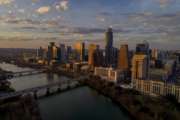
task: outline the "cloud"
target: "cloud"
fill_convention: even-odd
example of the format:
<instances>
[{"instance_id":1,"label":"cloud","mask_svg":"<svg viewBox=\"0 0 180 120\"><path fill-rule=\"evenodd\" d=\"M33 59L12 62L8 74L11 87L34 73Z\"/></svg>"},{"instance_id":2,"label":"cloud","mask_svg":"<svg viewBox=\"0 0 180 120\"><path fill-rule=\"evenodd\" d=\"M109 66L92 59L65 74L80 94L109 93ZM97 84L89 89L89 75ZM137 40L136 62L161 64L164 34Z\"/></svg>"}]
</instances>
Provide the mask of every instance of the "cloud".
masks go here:
<instances>
[{"instance_id":1,"label":"cloud","mask_svg":"<svg viewBox=\"0 0 180 120\"><path fill-rule=\"evenodd\" d=\"M25 10L23 9L18 9L17 11L20 13L25 13Z\"/></svg>"},{"instance_id":2,"label":"cloud","mask_svg":"<svg viewBox=\"0 0 180 120\"><path fill-rule=\"evenodd\" d=\"M106 22L110 19L111 19L113 14L109 12L103 11L105 12L99 12L96 16L96 20L99 22Z\"/></svg>"},{"instance_id":3,"label":"cloud","mask_svg":"<svg viewBox=\"0 0 180 120\"><path fill-rule=\"evenodd\" d=\"M0 5L4 5L9 4L14 1L12 0L0 0Z\"/></svg>"},{"instance_id":4,"label":"cloud","mask_svg":"<svg viewBox=\"0 0 180 120\"><path fill-rule=\"evenodd\" d=\"M60 1L57 5L56 3L56 6L55 6L57 10L65 11L69 9L69 1L67 0L62 0L64 1Z\"/></svg>"},{"instance_id":5,"label":"cloud","mask_svg":"<svg viewBox=\"0 0 180 120\"><path fill-rule=\"evenodd\" d=\"M112 13L108 12L100 12L99 15L110 17L112 16Z\"/></svg>"},{"instance_id":6,"label":"cloud","mask_svg":"<svg viewBox=\"0 0 180 120\"><path fill-rule=\"evenodd\" d=\"M175 0L158 0L159 3L161 8L163 8L169 5L170 3L174 1Z\"/></svg>"},{"instance_id":7,"label":"cloud","mask_svg":"<svg viewBox=\"0 0 180 120\"><path fill-rule=\"evenodd\" d=\"M105 22L107 20L105 18L101 16L98 16L96 17L97 21L101 22Z\"/></svg>"},{"instance_id":8,"label":"cloud","mask_svg":"<svg viewBox=\"0 0 180 120\"><path fill-rule=\"evenodd\" d=\"M32 0L33 3L40 1L38 0Z\"/></svg>"},{"instance_id":9,"label":"cloud","mask_svg":"<svg viewBox=\"0 0 180 120\"><path fill-rule=\"evenodd\" d=\"M37 13L42 14L48 13L50 10L50 6L43 6L39 8L36 10Z\"/></svg>"}]
</instances>

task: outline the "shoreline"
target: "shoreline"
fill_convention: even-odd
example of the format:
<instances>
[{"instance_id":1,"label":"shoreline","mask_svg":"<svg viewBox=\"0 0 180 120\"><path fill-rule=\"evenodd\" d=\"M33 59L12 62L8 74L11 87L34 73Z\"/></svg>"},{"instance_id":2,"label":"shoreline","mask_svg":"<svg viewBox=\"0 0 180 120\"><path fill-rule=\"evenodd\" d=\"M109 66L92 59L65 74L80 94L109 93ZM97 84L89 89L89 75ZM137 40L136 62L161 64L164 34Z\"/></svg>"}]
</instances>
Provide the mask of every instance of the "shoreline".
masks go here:
<instances>
[{"instance_id":1,"label":"shoreline","mask_svg":"<svg viewBox=\"0 0 180 120\"><path fill-rule=\"evenodd\" d=\"M154 99L149 96L145 96L134 90L128 90L121 88L119 89L121 90L116 90L116 86L113 84L99 78L100 77L94 76L88 76L87 80L86 77L83 81L79 81L83 84L93 89L99 93L99 94L111 99L112 102L122 108L126 115L127 113L130 118L131 119L136 120L143 120L144 117L147 120L153 120L164 119L167 117L171 116L174 120L178 120L180 117L178 113L180 111L174 111L175 108L172 109L172 105L171 102L165 99L160 98L156 98ZM67 77L72 78L77 77L82 75L79 73L75 73L71 74L72 72L62 70L53 68L54 69L47 69L46 73L54 73L58 75L63 75ZM138 118L140 117L138 116L145 116L142 118ZM155 111L158 110L159 108L159 111Z\"/></svg>"}]
</instances>

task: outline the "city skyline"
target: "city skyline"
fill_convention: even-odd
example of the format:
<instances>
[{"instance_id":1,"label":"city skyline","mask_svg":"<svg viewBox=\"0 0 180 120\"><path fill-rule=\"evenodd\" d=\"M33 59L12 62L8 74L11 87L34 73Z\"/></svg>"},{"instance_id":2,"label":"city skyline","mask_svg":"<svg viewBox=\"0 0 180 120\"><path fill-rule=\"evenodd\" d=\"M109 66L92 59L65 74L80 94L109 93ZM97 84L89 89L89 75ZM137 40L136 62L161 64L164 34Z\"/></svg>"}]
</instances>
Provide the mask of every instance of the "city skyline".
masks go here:
<instances>
[{"instance_id":1,"label":"city skyline","mask_svg":"<svg viewBox=\"0 0 180 120\"><path fill-rule=\"evenodd\" d=\"M130 48L134 48L137 43L147 40L153 48L175 49L179 49L179 45L180 43L179 38L180 38L179 34L180 28L179 24L180 12L180 6L179 8L180 1L176 0L150 0L146 1L140 0L110 0L97 0L99 1L91 0L92 1L84 0L38 0L0 0L0 37L1 43L0 47L13 48L21 47L26 48L35 48L46 45L50 41L61 43L69 44L71 45L75 42L79 40L83 40L88 43L96 43L103 47L104 47L104 33L108 26L112 26L114 34L114 46L119 48L120 44L129 44Z\"/></svg>"}]
</instances>

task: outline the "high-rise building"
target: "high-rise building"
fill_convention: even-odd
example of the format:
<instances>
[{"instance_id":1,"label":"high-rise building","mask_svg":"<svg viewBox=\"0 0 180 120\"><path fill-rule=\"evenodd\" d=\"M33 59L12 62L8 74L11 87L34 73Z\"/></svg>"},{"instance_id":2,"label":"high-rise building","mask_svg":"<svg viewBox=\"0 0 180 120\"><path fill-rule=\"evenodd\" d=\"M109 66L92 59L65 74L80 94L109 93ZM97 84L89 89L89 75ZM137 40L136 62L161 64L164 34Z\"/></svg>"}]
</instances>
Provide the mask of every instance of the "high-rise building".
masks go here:
<instances>
[{"instance_id":1,"label":"high-rise building","mask_svg":"<svg viewBox=\"0 0 180 120\"><path fill-rule=\"evenodd\" d=\"M143 43L139 44L137 44L136 49L136 54L145 55L147 55L147 65L146 63L147 66L145 67L149 68L150 66L150 59L151 55L150 52L149 43L145 41Z\"/></svg>"},{"instance_id":2,"label":"high-rise building","mask_svg":"<svg viewBox=\"0 0 180 120\"><path fill-rule=\"evenodd\" d=\"M98 45L97 48L94 53L94 66L98 67L102 67L104 64L104 59L103 50L100 49Z\"/></svg>"},{"instance_id":3,"label":"high-rise building","mask_svg":"<svg viewBox=\"0 0 180 120\"><path fill-rule=\"evenodd\" d=\"M113 55L112 57L113 45L113 33L112 28L108 28L108 29L105 34L105 43L106 41L105 48L105 66L108 67L112 66L113 60L112 59Z\"/></svg>"},{"instance_id":4,"label":"high-rise building","mask_svg":"<svg viewBox=\"0 0 180 120\"><path fill-rule=\"evenodd\" d=\"M67 60L70 61L72 57L71 58L72 54L73 51L71 46L67 46Z\"/></svg>"},{"instance_id":5,"label":"high-rise building","mask_svg":"<svg viewBox=\"0 0 180 120\"><path fill-rule=\"evenodd\" d=\"M79 42L77 43L75 43L74 48L77 54L76 56L78 61L84 61L85 53L85 43L81 42L83 43Z\"/></svg>"},{"instance_id":6,"label":"high-rise building","mask_svg":"<svg viewBox=\"0 0 180 120\"><path fill-rule=\"evenodd\" d=\"M90 44L88 50L88 64L92 66L94 66L95 60L94 62L95 57L94 59L95 55L94 57L95 51L97 49L97 45L93 44Z\"/></svg>"},{"instance_id":7,"label":"high-rise building","mask_svg":"<svg viewBox=\"0 0 180 120\"><path fill-rule=\"evenodd\" d=\"M129 68L129 57L128 50L128 46L126 43L125 45L121 45L118 56L118 69L124 70L128 70Z\"/></svg>"},{"instance_id":8,"label":"high-rise building","mask_svg":"<svg viewBox=\"0 0 180 120\"><path fill-rule=\"evenodd\" d=\"M111 53L111 67L116 68L117 68L118 60L118 49L114 47L113 46Z\"/></svg>"},{"instance_id":9,"label":"high-rise building","mask_svg":"<svg viewBox=\"0 0 180 120\"><path fill-rule=\"evenodd\" d=\"M66 49L64 44L60 44L59 48L58 49L58 61L61 63L66 63L66 57L67 53L66 55Z\"/></svg>"},{"instance_id":10,"label":"high-rise building","mask_svg":"<svg viewBox=\"0 0 180 120\"><path fill-rule=\"evenodd\" d=\"M108 48L112 48L113 46L113 33L112 28L108 28L108 29L105 34L105 39L106 43L105 47Z\"/></svg>"},{"instance_id":11,"label":"high-rise building","mask_svg":"<svg viewBox=\"0 0 180 120\"><path fill-rule=\"evenodd\" d=\"M156 48L152 49L151 56L154 60L158 60L158 49L154 49Z\"/></svg>"},{"instance_id":12,"label":"high-rise building","mask_svg":"<svg viewBox=\"0 0 180 120\"><path fill-rule=\"evenodd\" d=\"M147 66L147 62L148 60L147 55L145 55L141 54L141 55L136 54L133 56L132 63L132 80L139 79L144 79L144 80L148 78L148 70L149 68Z\"/></svg>"},{"instance_id":13,"label":"high-rise building","mask_svg":"<svg viewBox=\"0 0 180 120\"><path fill-rule=\"evenodd\" d=\"M43 57L44 53L44 50L41 46L38 50L37 48L37 58L42 60L43 58L44 60L44 55Z\"/></svg>"},{"instance_id":14,"label":"high-rise building","mask_svg":"<svg viewBox=\"0 0 180 120\"><path fill-rule=\"evenodd\" d=\"M48 53L47 57L49 62L53 60L56 60L57 58L57 47L56 47L54 42L50 42L50 45L48 47Z\"/></svg>"},{"instance_id":15,"label":"high-rise building","mask_svg":"<svg viewBox=\"0 0 180 120\"><path fill-rule=\"evenodd\" d=\"M136 45L136 54L144 54L149 55L150 51L149 48L149 44L146 42L139 44Z\"/></svg>"}]
</instances>

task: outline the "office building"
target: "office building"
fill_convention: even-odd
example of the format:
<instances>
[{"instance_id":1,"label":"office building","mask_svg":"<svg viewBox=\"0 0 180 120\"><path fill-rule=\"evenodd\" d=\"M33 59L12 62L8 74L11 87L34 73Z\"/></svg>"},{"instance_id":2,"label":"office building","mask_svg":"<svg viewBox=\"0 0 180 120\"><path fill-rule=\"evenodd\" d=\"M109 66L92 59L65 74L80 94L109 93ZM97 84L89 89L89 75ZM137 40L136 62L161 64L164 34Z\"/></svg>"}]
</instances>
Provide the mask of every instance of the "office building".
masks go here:
<instances>
[{"instance_id":1,"label":"office building","mask_svg":"<svg viewBox=\"0 0 180 120\"><path fill-rule=\"evenodd\" d=\"M54 42L50 42L50 45L48 47L48 55L47 53L48 62L52 61L56 61L57 57L57 47L56 47Z\"/></svg>"},{"instance_id":2,"label":"office building","mask_svg":"<svg viewBox=\"0 0 180 120\"><path fill-rule=\"evenodd\" d=\"M132 80L137 79L147 79L148 77L148 70L149 68L147 66L147 55L139 55L135 54L133 57L132 62Z\"/></svg>"},{"instance_id":3,"label":"office building","mask_svg":"<svg viewBox=\"0 0 180 120\"><path fill-rule=\"evenodd\" d=\"M66 49L64 44L60 44L60 45L57 52L59 53L57 53L58 55L58 62L61 63L66 63L67 62L67 58L66 55L67 57Z\"/></svg>"},{"instance_id":4,"label":"office building","mask_svg":"<svg viewBox=\"0 0 180 120\"><path fill-rule=\"evenodd\" d=\"M149 55L150 51L149 48L149 44L146 42L139 44L136 45L136 54L142 54Z\"/></svg>"},{"instance_id":5,"label":"office building","mask_svg":"<svg viewBox=\"0 0 180 120\"><path fill-rule=\"evenodd\" d=\"M135 81L134 79L133 85L134 89L146 95L157 96L165 96L170 95L175 96L176 100L180 103L180 86L176 84L173 84L169 83L159 80L140 80L136 79Z\"/></svg>"},{"instance_id":6,"label":"office building","mask_svg":"<svg viewBox=\"0 0 180 120\"><path fill-rule=\"evenodd\" d=\"M112 48L113 46L113 33L112 28L108 28L108 29L105 34L105 43L106 41L105 47L108 48Z\"/></svg>"},{"instance_id":7,"label":"office building","mask_svg":"<svg viewBox=\"0 0 180 120\"><path fill-rule=\"evenodd\" d=\"M39 59L43 59L43 55L44 51L42 47L41 46L38 50L37 48L37 58Z\"/></svg>"},{"instance_id":8,"label":"office building","mask_svg":"<svg viewBox=\"0 0 180 120\"><path fill-rule=\"evenodd\" d=\"M100 49L98 45L97 48L94 53L94 66L99 67L105 66L104 65L104 59L103 50Z\"/></svg>"},{"instance_id":9,"label":"office building","mask_svg":"<svg viewBox=\"0 0 180 120\"><path fill-rule=\"evenodd\" d=\"M95 52L97 48L97 45L93 44L90 44L88 50L88 63L90 66L94 66L95 64L95 60L94 62L95 58Z\"/></svg>"},{"instance_id":10,"label":"office building","mask_svg":"<svg viewBox=\"0 0 180 120\"><path fill-rule=\"evenodd\" d=\"M152 49L151 54L151 58L155 60L158 60L158 49L154 49L156 48Z\"/></svg>"},{"instance_id":11,"label":"office building","mask_svg":"<svg viewBox=\"0 0 180 120\"><path fill-rule=\"evenodd\" d=\"M69 63L72 59L72 55L73 51L71 46L67 46L67 60Z\"/></svg>"},{"instance_id":12,"label":"office building","mask_svg":"<svg viewBox=\"0 0 180 120\"><path fill-rule=\"evenodd\" d=\"M128 49L128 45L121 45L118 56L118 69L120 69L124 71L128 70L129 68L129 58Z\"/></svg>"},{"instance_id":13,"label":"office building","mask_svg":"<svg viewBox=\"0 0 180 120\"><path fill-rule=\"evenodd\" d=\"M118 83L120 79L120 72L119 74L120 71L119 70L115 70L112 68L99 67L95 67L94 75L100 76L101 78L107 80L111 82Z\"/></svg>"},{"instance_id":14,"label":"office building","mask_svg":"<svg viewBox=\"0 0 180 120\"><path fill-rule=\"evenodd\" d=\"M78 42L74 44L74 48L76 53L76 60L79 61L84 61L85 55L85 43L81 42Z\"/></svg>"},{"instance_id":15,"label":"office building","mask_svg":"<svg viewBox=\"0 0 180 120\"><path fill-rule=\"evenodd\" d=\"M137 44L136 49L136 54L138 54L142 55L140 54L148 56L147 57L147 65L146 63L147 66L145 67L149 68L150 66L150 59L151 55L150 52L149 43L146 41L142 42L144 43ZM147 72L148 72L148 71L147 70Z\"/></svg>"},{"instance_id":16,"label":"office building","mask_svg":"<svg viewBox=\"0 0 180 120\"><path fill-rule=\"evenodd\" d=\"M108 29L105 34L105 43L106 41L105 46L105 66L107 67L111 67L113 62L112 58L113 58L112 54L113 48L113 33L112 28L108 28Z\"/></svg>"},{"instance_id":17,"label":"office building","mask_svg":"<svg viewBox=\"0 0 180 120\"><path fill-rule=\"evenodd\" d=\"M112 49L111 56L111 65L113 68L117 68L118 62L118 54L119 50L118 49L113 47Z\"/></svg>"}]
</instances>

